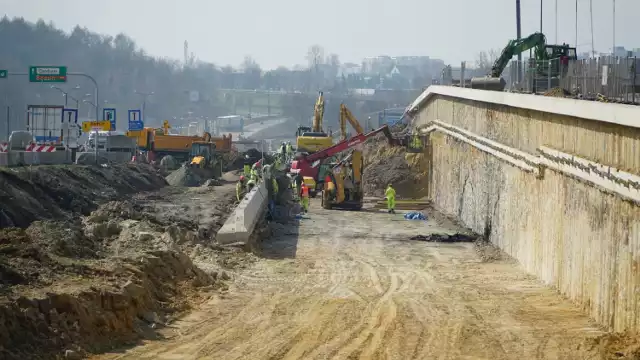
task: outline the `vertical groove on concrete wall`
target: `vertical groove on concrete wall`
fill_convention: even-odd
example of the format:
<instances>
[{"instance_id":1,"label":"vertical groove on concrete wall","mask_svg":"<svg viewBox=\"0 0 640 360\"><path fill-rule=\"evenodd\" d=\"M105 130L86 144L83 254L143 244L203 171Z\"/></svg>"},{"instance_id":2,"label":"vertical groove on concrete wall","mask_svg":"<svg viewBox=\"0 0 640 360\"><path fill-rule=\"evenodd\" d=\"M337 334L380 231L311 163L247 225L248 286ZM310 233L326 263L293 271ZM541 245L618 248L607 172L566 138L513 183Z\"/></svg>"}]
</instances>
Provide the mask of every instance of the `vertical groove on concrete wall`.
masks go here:
<instances>
[{"instance_id":1,"label":"vertical groove on concrete wall","mask_svg":"<svg viewBox=\"0 0 640 360\"><path fill-rule=\"evenodd\" d=\"M435 132L430 135L430 147L432 170L429 193L435 205L459 218L476 232L483 233L490 226L490 240L520 262L525 269L584 307L596 321L617 331L628 330L640 331L640 207L613 195L607 194L594 187L548 169L542 180L494 157L441 133ZM640 134L637 130L576 119L556 119L551 115L510 108L505 109L468 103L464 100L435 98L418 114L418 124L437 119L464 128L477 134L533 154L538 146L544 145L634 173L640 173Z\"/></svg>"}]
</instances>

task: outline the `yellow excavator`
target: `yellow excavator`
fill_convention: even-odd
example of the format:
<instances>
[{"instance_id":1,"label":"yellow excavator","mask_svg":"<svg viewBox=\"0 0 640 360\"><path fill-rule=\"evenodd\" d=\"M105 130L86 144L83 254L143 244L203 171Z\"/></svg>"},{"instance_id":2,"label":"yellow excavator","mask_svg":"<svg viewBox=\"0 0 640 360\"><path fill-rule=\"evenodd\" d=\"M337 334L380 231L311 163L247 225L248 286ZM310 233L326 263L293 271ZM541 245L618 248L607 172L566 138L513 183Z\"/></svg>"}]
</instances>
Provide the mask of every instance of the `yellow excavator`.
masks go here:
<instances>
[{"instance_id":1,"label":"yellow excavator","mask_svg":"<svg viewBox=\"0 0 640 360\"><path fill-rule=\"evenodd\" d=\"M346 106L344 103L340 105L340 121L341 141L346 140L347 136L346 123L349 122L356 132L356 136L358 134L364 133L364 129L352 113Z\"/></svg>"},{"instance_id":2,"label":"yellow excavator","mask_svg":"<svg viewBox=\"0 0 640 360\"><path fill-rule=\"evenodd\" d=\"M363 165L363 156L361 151L355 150L339 163L333 167L324 180L324 188L322 194L322 207L325 209L332 209L336 208L356 210L362 210L364 194L362 181Z\"/></svg>"},{"instance_id":3,"label":"yellow excavator","mask_svg":"<svg viewBox=\"0 0 640 360\"><path fill-rule=\"evenodd\" d=\"M364 193L362 186L363 160L363 150L356 147L350 154L324 174L319 174L324 178L323 182L322 207L326 209L339 208L358 210L362 209ZM349 122L356 132L356 136L364 133L364 129L351 112L344 104L340 104L340 120L341 140L343 141L347 139L346 123Z\"/></svg>"},{"instance_id":4,"label":"yellow excavator","mask_svg":"<svg viewBox=\"0 0 640 360\"><path fill-rule=\"evenodd\" d=\"M320 92L314 107L314 114L313 123L311 128L302 126L298 127L296 135L297 136L296 143L298 152L305 152L312 153L329 147L333 145L333 141L332 137L325 133L322 127L324 112L324 99L323 92Z\"/></svg>"}]
</instances>

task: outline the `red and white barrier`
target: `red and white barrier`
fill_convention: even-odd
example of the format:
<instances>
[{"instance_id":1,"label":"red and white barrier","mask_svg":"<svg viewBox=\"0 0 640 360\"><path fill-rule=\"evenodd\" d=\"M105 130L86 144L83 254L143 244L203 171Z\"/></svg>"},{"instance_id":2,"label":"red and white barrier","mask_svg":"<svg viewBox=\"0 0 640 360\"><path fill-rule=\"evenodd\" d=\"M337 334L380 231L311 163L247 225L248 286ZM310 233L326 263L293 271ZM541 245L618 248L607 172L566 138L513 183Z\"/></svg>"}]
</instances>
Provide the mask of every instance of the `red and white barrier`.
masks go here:
<instances>
[{"instance_id":1,"label":"red and white barrier","mask_svg":"<svg viewBox=\"0 0 640 360\"><path fill-rule=\"evenodd\" d=\"M8 152L9 146L9 145L10 144L2 142L4 143L0 143L0 153L4 153Z\"/></svg>"},{"instance_id":2,"label":"red and white barrier","mask_svg":"<svg viewBox=\"0 0 640 360\"><path fill-rule=\"evenodd\" d=\"M26 151L29 152L55 152L56 150L56 146L50 145L43 145L31 144L26 147Z\"/></svg>"}]
</instances>

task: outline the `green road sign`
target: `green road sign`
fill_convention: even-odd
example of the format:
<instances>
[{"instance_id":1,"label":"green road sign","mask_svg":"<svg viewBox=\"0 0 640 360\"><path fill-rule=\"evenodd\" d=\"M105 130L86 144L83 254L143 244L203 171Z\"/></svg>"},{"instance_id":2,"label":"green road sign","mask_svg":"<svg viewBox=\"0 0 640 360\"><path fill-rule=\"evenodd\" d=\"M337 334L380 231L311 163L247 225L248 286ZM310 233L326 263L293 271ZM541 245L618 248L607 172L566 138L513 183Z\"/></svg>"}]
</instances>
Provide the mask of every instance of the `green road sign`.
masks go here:
<instances>
[{"instance_id":1,"label":"green road sign","mask_svg":"<svg viewBox=\"0 0 640 360\"><path fill-rule=\"evenodd\" d=\"M0 79L3 79L8 77L8 71L6 70L0 69Z\"/></svg>"},{"instance_id":2,"label":"green road sign","mask_svg":"<svg viewBox=\"0 0 640 360\"><path fill-rule=\"evenodd\" d=\"M67 66L31 66L29 70L29 82L59 83L66 82L67 78Z\"/></svg>"}]
</instances>

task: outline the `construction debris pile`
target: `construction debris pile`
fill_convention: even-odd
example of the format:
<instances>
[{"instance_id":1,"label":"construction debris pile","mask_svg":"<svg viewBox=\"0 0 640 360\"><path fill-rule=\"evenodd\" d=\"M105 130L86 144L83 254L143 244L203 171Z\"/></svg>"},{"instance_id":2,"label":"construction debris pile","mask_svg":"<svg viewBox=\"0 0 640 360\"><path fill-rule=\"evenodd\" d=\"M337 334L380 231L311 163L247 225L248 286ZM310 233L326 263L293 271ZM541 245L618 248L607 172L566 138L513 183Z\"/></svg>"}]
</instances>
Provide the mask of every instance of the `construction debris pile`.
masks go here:
<instances>
[{"instance_id":1,"label":"construction debris pile","mask_svg":"<svg viewBox=\"0 0 640 360\"><path fill-rule=\"evenodd\" d=\"M379 135L366 142L364 150L364 156L366 160L363 178L363 184L366 197L367 196L383 197L385 189L390 182L394 187L399 198L412 198L416 199L421 198L427 195L427 168L424 154L420 153L415 154L407 152L404 147L392 146L388 145L385 135Z\"/></svg>"},{"instance_id":2,"label":"construction debris pile","mask_svg":"<svg viewBox=\"0 0 640 360\"><path fill-rule=\"evenodd\" d=\"M76 167L70 168L53 166L2 170L0 174L0 348L0 359L80 357L108 350L115 346L153 334L153 330L166 325L208 294L198 290L226 291L225 281L229 279L228 271L251 261L251 257L237 249L223 249L215 246L215 236L233 207L234 190L233 185L195 188L165 187L166 181L149 165L115 165L107 167Z\"/></svg>"}]
</instances>

